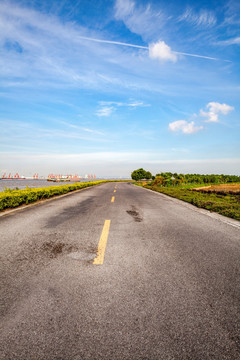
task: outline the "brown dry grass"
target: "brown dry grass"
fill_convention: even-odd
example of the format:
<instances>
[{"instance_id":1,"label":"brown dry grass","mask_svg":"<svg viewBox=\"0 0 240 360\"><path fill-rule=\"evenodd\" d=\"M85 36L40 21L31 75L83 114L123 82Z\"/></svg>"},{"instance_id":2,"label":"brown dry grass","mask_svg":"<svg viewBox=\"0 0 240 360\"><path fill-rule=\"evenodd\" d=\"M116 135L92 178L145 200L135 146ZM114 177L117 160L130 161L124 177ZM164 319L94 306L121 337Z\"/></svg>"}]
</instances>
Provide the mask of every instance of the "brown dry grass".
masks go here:
<instances>
[{"instance_id":1,"label":"brown dry grass","mask_svg":"<svg viewBox=\"0 0 240 360\"><path fill-rule=\"evenodd\" d=\"M213 185L196 188L193 190L201 191L205 191L207 190L209 192L227 192L225 193L232 192L230 193L234 192L239 193L240 191L240 185L239 183L237 184L227 184Z\"/></svg>"}]
</instances>

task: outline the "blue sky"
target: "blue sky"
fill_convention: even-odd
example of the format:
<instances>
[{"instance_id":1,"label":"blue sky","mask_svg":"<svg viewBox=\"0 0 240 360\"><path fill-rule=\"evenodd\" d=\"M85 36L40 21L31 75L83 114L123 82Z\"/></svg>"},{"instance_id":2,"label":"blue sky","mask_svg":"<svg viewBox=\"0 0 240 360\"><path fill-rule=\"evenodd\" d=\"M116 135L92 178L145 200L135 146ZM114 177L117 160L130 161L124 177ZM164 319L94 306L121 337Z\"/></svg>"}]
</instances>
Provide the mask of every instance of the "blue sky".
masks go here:
<instances>
[{"instance_id":1,"label":"blue sky","mask_svg":"<svg viewBox=\"0 0 240 360\"><path fill-rule=\"evenodd\" d=\"M240 14L240 2L236 0L189 1L89 0L21 0L15 1L1 0L0 13L0 93L1 155L0 172L16 172L28 176L36 172L43 176L49 173L94 173L98 176L129 176L132 170L142 167L154 173L164 171L200 173L240 173Z\"/></svg>"}]
</instances>

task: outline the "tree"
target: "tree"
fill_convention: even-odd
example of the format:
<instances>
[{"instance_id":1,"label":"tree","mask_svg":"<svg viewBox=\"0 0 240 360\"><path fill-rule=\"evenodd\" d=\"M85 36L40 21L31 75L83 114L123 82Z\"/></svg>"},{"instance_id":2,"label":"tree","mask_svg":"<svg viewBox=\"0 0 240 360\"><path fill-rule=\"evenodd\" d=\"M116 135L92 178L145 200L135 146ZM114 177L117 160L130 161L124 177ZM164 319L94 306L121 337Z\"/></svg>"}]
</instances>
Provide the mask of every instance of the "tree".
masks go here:
<instances>
[{"instance_id":1,"label":"tree","mask_svg":"<svg viewBox=\"0 0 240 360\"><path fill-rule=\"evenodd\" d=\"M136 181L144 179L150 179L152 178L152 174L148 171L146 171L142 168L140 168L138 169L133 171L131 174L132 179Z\"/></svg>"},{"instance_id":2,"label":"tree","mask_svg":"<svg viewBox=\"0 0 240 360\"><path fill-rule=\"evenodd\" d=\"M147 171L145 175L145 179L149 180L153 177L152 176L151 172Z\"/></svg>"},{"instance_id":3,"label":"tree","mask_svg":"<svg viewBox=\"0 0 240 360\"><path fill-rule=\"evenodd\" d=\"M145 176L145 170L143 168L139 168L141 169L134 170L131 175L132 179L137 181L143 179Z\"/></svg>"}]
</instances>

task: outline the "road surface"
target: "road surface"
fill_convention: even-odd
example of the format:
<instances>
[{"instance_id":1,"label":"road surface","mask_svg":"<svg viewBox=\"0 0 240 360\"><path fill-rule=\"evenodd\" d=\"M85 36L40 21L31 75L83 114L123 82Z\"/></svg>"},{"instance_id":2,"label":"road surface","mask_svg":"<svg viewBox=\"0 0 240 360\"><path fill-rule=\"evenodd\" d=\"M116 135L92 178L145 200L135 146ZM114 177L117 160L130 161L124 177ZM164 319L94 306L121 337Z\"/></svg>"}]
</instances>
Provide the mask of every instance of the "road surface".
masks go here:
<instances>
[{"instance_id":1,"label":"road surface","mask_svg":"<svg viewBox=\"0 0 240 360\"><path fill-rule=\"evenodd\" d=\"M0 232L1 260L0 271L1 295L0 360L175 360L240 359L240 230L239 223L220 216L213 218L205 212L178 200L125 183L108 183L23 209L0 217Z\"/></svg>"}]
</instances>

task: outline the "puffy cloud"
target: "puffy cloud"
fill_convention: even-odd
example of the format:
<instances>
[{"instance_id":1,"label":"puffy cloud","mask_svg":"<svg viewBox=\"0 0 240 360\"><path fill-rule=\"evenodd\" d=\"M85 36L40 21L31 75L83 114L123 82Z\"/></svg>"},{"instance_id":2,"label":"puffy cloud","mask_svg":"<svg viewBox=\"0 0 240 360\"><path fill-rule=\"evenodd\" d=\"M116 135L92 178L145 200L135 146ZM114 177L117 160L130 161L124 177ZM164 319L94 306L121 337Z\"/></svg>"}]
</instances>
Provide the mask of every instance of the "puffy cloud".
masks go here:
<instances>
[{"instance_id":1,"label":"puffy cloud","mask_svg":"<svg viewBox=\"0 0 240 360\"><path fill-rule=\"evenodd\" d=\"M222 104L215 102L210 102L209 104L208 102L207 109L208 107L210 111L218 112L223 114L226 115L235 108L231 106L223 103L224 104Z\"/></svg>"},{"instance_id":2,"label":"puffy cloud","mask_svg":"<svg viewBox=\"0 0 240 360\"><path fill-rule=\"evenodd\" d=\"M234 107L231 106L223 103L224 104L222 104L215 102L209 102L206 107L209 111L200 110L200 115L204 117L207 117L207 120L204 122L219 122L219 114L227 115L230 111L234 110Z\"/></svg>"},{"instance_id":3,"label":"puffy cloud","mask_svg":"<svg viewBox=\"0 0 240 360\"><path fill-rule=\"evenodd\" d=\"M157 43L153 43L149 45L149 54L150 58L154 59L158 59L161 61L169 61L176 62L177 60L177 56L171 49L164 41L158 41Z\"/></svg>"},{"instance_id":4,"label":"puffy cloud","mask_svg":"<svg viewBox=\"0 0 240 360\"><path fill-rule=\"evenodd\" d=\"M169 124L169 130L173 132L181 132L185 134L192 134L197 132L203 129L203 126L195 126L195 125L194 121L189 122L185 120L178 120L180 121L176 121Z\"/></svg>"},{"instance_id":5,"label":"puffy cloud","mask_svg":"<svg viewBox=\"0 0 240 360\"><path fill-rule=\"evenodd\" d=\"M219 122L218 118L219 114L227 115L230 111L234 110L234 107L231 106L226 104L222 104L215 102L209 102L206 106L206 107L208 111L200 110L200 116L207 117L207 121L206 119L205 122ZM196 126L194 122L194 121L189 122L185 120L179 120L168 124L170 125L169 126L169 130L173 132L181 132L184 134L192 134L197 132L203 129L203 126ZM194 116L197 117L196 113Z\"/></svg>"},{"instance_id":6,"label":"puffy cloud","mask_svg":"<svg viewBox=\"0 0 240 360\"><path fill-rule=\"evenodd\" d=\"M202 110L200 110L200 115L204 117L208 117L208 119L204 122L216 122L220 121L218 119L218 114L217 114L213 112L206 112Z\"/></svg>"}]
</instances>

